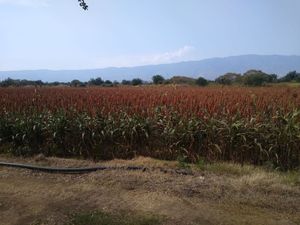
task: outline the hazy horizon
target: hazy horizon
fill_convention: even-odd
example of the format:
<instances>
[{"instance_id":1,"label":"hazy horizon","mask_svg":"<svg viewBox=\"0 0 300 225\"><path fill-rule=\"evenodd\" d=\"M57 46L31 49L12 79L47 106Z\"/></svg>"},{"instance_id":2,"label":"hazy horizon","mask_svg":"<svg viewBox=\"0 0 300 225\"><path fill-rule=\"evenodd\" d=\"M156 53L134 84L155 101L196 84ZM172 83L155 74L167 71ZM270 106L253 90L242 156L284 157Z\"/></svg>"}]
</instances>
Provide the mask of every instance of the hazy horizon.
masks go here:
<instances>
[{"instance_id":1,"label":"hazy horizon","mask_svg":"<svg viewBox=\"0 0 300 225\"><path fill-rule=\"evenodd\" d=\"M240 73L244 73L249 70L253 69L260 70L270 74L276 74L279 76L283 76L292 71L300 71L300 56L267 55L243 55L241 56L237 56L218 58L212 58L196 61L187 61L178 63L174 63L153 65L149 65L134 67L114 67L78 70L46 70L48 69L35 70L0 71L0 80L3 80L9 77L15 79L43 80L44 81L69 81L75 79L86 81L90 79L90 78L101 77L106 80L116 80L120 81L124 79L128 79L139 78L150 81L153 75L160 74L167 78L174 76L187 76L196 78L200 76L204 77L207 79L214 79L219 76L229 72Z\"/></svg>"},{"instance_id":2,"label":"hazy horizon","mask_svg":"<svg viewBox=\"0 0 300 225\"><path fill-rule=\"evenodd\" d=\"M178 64L188 62L194 62L210 60L231 58L249 56L263 56L261 57L268 56L277 56L282 57L280 56L287 57L300 57L300 53L299 55L286 55L272 54L268 55L256 54L245 54L241 55L234 55L219 57L218 56L214 57L199 59L186 60L174 62L158 63L150 64L146 64L134 66L135 65L123 66L109 66L90 68L84 68L76 69L72 68L58 69L45 68L29 69L8 70L0 70L2 72L24 71L48 71L73 71L71 70L78 71L91 70L104 69L117 68L115 69L128 68L145 67L150 66L167 65ZM252 68L255 69L260 69L258 68Z\"/></svg>"}]
</instances>

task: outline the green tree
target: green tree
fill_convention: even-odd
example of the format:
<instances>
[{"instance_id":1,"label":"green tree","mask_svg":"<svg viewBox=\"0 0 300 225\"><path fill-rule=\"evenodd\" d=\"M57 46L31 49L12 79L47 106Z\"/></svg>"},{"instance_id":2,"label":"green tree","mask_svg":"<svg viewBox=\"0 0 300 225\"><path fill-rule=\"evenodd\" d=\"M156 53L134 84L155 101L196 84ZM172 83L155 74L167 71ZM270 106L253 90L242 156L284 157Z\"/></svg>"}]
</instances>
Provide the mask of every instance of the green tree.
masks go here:
<instances>
[{"instance_id":1,"label":"green tree","mask_svg":"<svg viewBox=\"0 0 300 225\"><path fill-rule=\"evenodd\" d=\"M103 82L103 86L108 87L113 87L113 85L112 81L108 80L105 80L104 84Z\"/></svg>"},{"instance_id":2,"label":"green tree","mask_svg":"<svg viewBox=\"0 0 300 225\"><path fill-rule=\"evenodd\" d=\"M268 75L268 82L272 83L276 83L278 81L278 77L277 74L272 74Z\"/></svg>"},{"instance_id":3,"label":"green tree","mask_svg":"<svg viewBox=\"0 0 300 225\"><path fill-rule=\"evenodd\" d=\"M38 81L34 81L35 85L36 86L40 86L44 85L44 82L41 80L36 80Z\"/></svg>"},{"instance_id":4,"label":"green tree","mask_svg":"<svg viewBox=\"0 0 300 225\"><path fill-rule=\"evenodd\" d=\"M129 80L122 80L121 84L124 85L131 85L131 81Z\"/></svg>"},{"instance_id":5,"label":"green tree","mask_svg":"<svg viewBox=\"0 0 300 225\"><path fill-rule=\"evenodd\" d=\"M97 77L99 78L93 79L94 78L90 79L91 80L87 83L90 85L93 85L98 86L102 85L104 82L101 77Z\"/></svg>"},{"instance_id":6,"label":"green tree","mask_svg":"<svg viewBox=\"0 0 300 225\"><path fill-rule=\"evenodd\" d=\"M249 70L244 74L242 80L243 78L243 83L248 86L261 86L269 81L269 75L259 70Z\"/></svg>"},{"instance_id":7,"label":"green tree","mask_svg":"<svg viewBox=\"0 0 300 225\"><path fill-rule=\"evenodd\" d=\"M109 80L105 80L104 84L111 85L112 83L113 82Z\"/></svg>"},{"instance_id":8,"label":"green tree","mask_svg":"<svg viewBox=\"0 0 300 225\"><path fill-rule=\"evenodd\" d=\"M198 77L200 78L196 79L196 81L195 81L198 86L207 86L208 85L208 81L204 78L202 77Z\"/></svg>"},{"instance_id":9,"label":"green tree","mask_svg":"<svg viewBox=\"0 0 300 225\"><path fill-rule=\"evenodd\" d=\"M293 81L300 82L300 73L297 73L296 71L292 71L290 72L283 77L278 81L283 82L291 82Z\"/></svg>"},{"instance_id":10,"label":"green tree","mask_svg":"<svg viewBox=\"0 0 300 225\"><path fill-rule=\"evenodd\" d=\"M119 85L119 83L116 79L115 81L114 79L113 84L115 86Z\"/></svg>"},{"instance_id":11,"label":"green tree","mask_svg":"<svg viewBox=\"0 0 300 225\"><path fill-rule=\"evenodd\" d=\"M143 84L143 81L139 78L134 78L131 82L131 84L135 86Z\"/></svg>"},{"instance_id":12,"label":"green tree","mask_svg":"<svg viewBox=\"0 0 300 225\"><path fill-rule=\"evenodd\" d=\"M0 85L2 87L6 87L13 86L15 82L14 81L14 80L10 78L6 78L8 79L3 80Z\"/></svg>"},{"instance_id":13,"label":"green tree","mask_svg":"<svg viewBox=\"0 0 300 225\"><path fill-rule=\"evenodd\" d=\"M156 75L152 77L152 80L154 84L160 84L164 83L165 80L163 76L160 75Z\"/></svg>"},{"instance_id":14,"label":"green tree","mask_svg":"<svg viewBox=\"0 0 300 225\"><path fill-rule=\"evenodd\" d=\"M76 80L72 80L70 84L72 87L77 87L81 86L82 82L81 84L81 81L74 79Z\"/></svg>"}]
</instances>

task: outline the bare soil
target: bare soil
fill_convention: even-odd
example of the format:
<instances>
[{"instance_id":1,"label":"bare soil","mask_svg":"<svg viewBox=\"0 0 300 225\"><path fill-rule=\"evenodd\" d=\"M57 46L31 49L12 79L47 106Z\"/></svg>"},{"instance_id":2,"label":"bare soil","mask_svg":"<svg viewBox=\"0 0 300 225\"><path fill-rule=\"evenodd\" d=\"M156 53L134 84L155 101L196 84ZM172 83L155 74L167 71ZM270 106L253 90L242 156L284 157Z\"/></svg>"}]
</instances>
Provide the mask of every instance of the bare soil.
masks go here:
<instances>
[{"instance_id":1,"label":"bare soil","mask_svg":"<svg viewBox=\"0 0 300 225\"><path fill-rule=\"evenodd\" d=\"M23 225L32 224L62 225L69 221L72 214L82 212L97 211L97 210L111 213L124 212L138 214L144 214L157 215L163 218L163 224L197 225L208 224L260 224L293 225L300 224L300 186L284 183L280 177L271 173L263 172L243 173L239 174L193 169L193 175L182 175L174 173L165 173L157 169L142 171L111 170L94 172L89 174L73 175L50 174L18 169L0 167L0 225ZM91 161L83 160L48 158L39 157L27 159L10 157L1 155L0 161L11 162L23 162L38 165L62 167L76 167L102 165L122 166L127 165L133 165L150 167L177 168L177 162L166 162L145 158L138 158L130 161L120 160L95 163Z\"/></svg>"}]
</instances>

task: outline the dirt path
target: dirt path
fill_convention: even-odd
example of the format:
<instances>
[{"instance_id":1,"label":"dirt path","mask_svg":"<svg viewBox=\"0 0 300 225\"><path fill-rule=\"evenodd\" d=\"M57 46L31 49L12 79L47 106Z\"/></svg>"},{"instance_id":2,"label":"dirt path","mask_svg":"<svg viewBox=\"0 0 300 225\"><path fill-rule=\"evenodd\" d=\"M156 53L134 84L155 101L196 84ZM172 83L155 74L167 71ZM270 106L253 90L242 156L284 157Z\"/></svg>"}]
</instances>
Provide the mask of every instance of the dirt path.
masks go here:
<instances>
[{"instance_id":1,"label":"dirt path","mask_svg":"<svg viewBox=\"0 0 300 225\"><path fill-rule=\"evenodd\" d=\"M4 168L0 168L0 225L18 225L37 224L60 225L64 224L72 213L99 210L107 212L118 212L122 211L136 213L143 213L159 215L165 217L164 224L279 224L300 224L300 187L278 183L277 178L267 174L248 174L242 175L222 174L206 171L195 170L193 175L184 176L179 174L163 173L158 170L150 171L101 171L83 175L60 175L39 173L25 170ZM32 159L17 159L0 156L0 161L8 161L25 162L50 166L94 166L94 162L86 161L57 159L53 158L36 161ZM129 165L162 166L166 168L176 168L176 162L163 162L145 158L139 158L131 161L115 160L104 164L109 165Z\"/></svg>"}]
</instances>

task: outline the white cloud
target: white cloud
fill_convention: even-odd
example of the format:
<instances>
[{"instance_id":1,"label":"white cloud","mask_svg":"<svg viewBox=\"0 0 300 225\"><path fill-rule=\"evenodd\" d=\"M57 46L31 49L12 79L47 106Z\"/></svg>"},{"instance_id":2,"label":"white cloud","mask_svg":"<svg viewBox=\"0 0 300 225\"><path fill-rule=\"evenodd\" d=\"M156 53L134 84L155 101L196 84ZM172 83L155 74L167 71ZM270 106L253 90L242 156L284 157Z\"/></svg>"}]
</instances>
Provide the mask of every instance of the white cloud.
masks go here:
<instances>
[{"instance_id":1,"label":"white cloud","mask_svg":"<svg viewBox=\"0 0 300 225\"><path fill-rule=\"evenodd\" d=\"M111 58L106 58L108 57L97 59L95 65L97 67L118 66L116 67L130 66L134 66L147 65L158 64L171 63L183 61L192 59L195 48L192 46L188 46L188 45L183 47L176 50L159 53L151 54L129 55L123 55Z\"/></svg>"},{"instance_id":2,"label":"white cloud","mask_svg":"<svg viewBox=\"0 0 300 225\"><path fill-rule=\"evenodd\" d=\"M169 63L180 60L184 60L184 58L188 56L194 49L192 46L185 46L181 48L174 51L173 51L162 53L155 54L151 55L147 55L141 58L142 62L154 64L167 63Z\"/></svg>"},{"instance_id":3,"label":"white cloud","mask_svg":"<svg viewBox=\"0 0 300 225\"><path fill-rule=\"evenodd\" d=\"M48 5L48 0L0 0L0 4L14 5L21 6L26 6L37 7L41 7L41 6L43 7Z\"/></svg>"}]
</instances>

